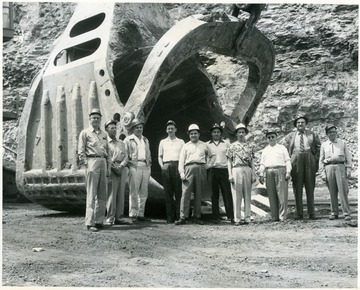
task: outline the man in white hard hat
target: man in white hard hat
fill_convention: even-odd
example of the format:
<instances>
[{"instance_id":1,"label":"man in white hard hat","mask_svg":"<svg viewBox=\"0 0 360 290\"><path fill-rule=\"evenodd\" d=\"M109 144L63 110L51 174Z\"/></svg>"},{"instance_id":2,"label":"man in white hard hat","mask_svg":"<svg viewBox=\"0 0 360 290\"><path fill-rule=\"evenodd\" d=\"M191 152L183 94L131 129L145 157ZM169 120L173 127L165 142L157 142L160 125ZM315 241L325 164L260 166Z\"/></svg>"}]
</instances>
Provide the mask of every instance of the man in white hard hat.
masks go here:
<instances>
[{"instance_id":1,"label":"man in white hard hat","mask_svg":"<svg viewBox=\"0 0 360 290\"><path fill-rule=\"evenodd\" d=\"M177 129L175 121L169 120L166 124L166 130L168 137L160 141L159 145L158 154L158 161L160 166L162 170L162 178L165 195L166 210L167 218L167 223L173 223L180 218L180 204L182 192L181 189L181 181L178 169L180 151L184 144L185 144L183 140L176 137L176 133Z\"/></svg>"},{"instance_id":2,"label":"man in white hard hat","mask_svg":"<svg viewBox=\"0 0 360 290\"><path fill-rule=\"evenodd\" d=\"M253 146L247 143L245 136L249 132L247 128L244 124L240 123L235 127L235 133L238 140L231 144L227 152L229 180L231 182L231 186L233 201L235 226L241 225L241 208L242 200L244 200L244 224L249 224L251 212L251 193L252 183L256 181L254 161L254 151Z\"/></svg>"},{"instance_id":3,"label":"man in white hard hat","mask_svg":"<svg viewBox=\"0 0 360 290\"><path fill-rule=\"evenodd\" d=\"M181 225L186 223L186 219L189 215L191 193L194 192L194 222L197 224L204 224L201 220L201 200L202 192L206 187L206 170L212 166L215 159L209 147L206 143L199 140L200 134L200 130L197 124L191 124L188 129L188 134L191 140L183 146L180 153L179 164L179 171L182 182L182 193L180 211L180 219L174 223L177 225Z\"/></svg>"},{"instance_id":4,"label":"man in white hard hat","mask_svg":"<svg viewBox=\"0 0 360 290\"><path fill-rule=\"evenodd\" d=\"M131 124L131 129L133 133L127 137L124 140L128 154L129 174L129 216L133 222L138 221L144 221L148 220L144 216L145 206L148 195L148 188L151 171L151 153L148 139L142 135L144 126L144 124L139 118L134 118Z\"/></svg>"},{"instance_id":5,"label":"man in white hard hat","mask_svg":"<svg viewBox=\"0 0 360 290\"><path fill-rule=\"evenodd\" d=\"M110 158L107 134L100 129L100 124L102 116L99 109L95 108L89 114L90 127L82 131L79 136L79 143L78 150L80 162L84 164L86 168L86 190L87 194L86 201L86 210L85 223L89 231L96 232L103 227L103 223L105 216L105 212L107 192L107 176L109 176L111 171L111 158Z\"/></svg>"}]
</instances>

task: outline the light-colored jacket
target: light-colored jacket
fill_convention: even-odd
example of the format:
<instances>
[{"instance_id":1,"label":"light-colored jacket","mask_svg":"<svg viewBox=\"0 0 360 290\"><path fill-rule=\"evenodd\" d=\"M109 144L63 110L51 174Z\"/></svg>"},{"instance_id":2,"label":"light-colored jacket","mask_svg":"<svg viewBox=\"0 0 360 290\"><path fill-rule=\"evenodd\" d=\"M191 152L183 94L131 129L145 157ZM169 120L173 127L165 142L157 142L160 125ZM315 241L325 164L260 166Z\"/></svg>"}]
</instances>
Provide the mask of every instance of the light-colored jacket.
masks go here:
<instances>
[{"instance_id":1,"label":"light-colored jacket","mask_svg":"<svg viewBox=\"0 0 360 290\"><path fill-rule=\"evenodd\" d=\"M138 157L138 145L136 141L134 133L125 138L125 140L124 140L128 154L128 165L130 166L137 167ZM148 167L150 167L152 163L150 148L148 139L144 136L142 136L143 139L145 143L145 149L146 163Z\"/></svg>"}]
</instances>

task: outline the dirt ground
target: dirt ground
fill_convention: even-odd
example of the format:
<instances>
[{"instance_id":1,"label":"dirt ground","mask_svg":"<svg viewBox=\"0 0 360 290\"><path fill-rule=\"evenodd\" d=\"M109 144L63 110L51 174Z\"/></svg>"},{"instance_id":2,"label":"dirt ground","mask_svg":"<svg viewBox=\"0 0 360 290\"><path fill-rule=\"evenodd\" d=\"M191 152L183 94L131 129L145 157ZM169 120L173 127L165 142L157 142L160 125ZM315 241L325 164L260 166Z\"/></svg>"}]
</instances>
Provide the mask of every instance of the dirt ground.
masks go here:
<instances>
[{"instance_id":1,"label":"dirt ground","mask_svg":"<svg viewBox=\"0 0 360 290\"><path fill-rule=\"evenodd\" d=\"M176 226L158 218L134 225L117 225L96 233L86 232L83 216L77 216L45 209L38 205L28 203L24 204L3 204L2 253L3 261L2 282L3 286L9 286L136 287L199 287L274 288L282 287L293 288L342 288L357 288L357 227L348 226L342 217L338 220L328 221L329 205L316 205L317 221L306 220L294 221L294 208L290 205L290 219L286 222L276 223L258 217L250 224L236 227L225 221L217 225L211 223L210 216L204 216L205 222L204 226L192 224ZM357 220L357 191L351 193L356 200L356 205L352 207L353 218ZM32 248L43 248L41 252L34 252Z\"/></svg>"}]
</instances>

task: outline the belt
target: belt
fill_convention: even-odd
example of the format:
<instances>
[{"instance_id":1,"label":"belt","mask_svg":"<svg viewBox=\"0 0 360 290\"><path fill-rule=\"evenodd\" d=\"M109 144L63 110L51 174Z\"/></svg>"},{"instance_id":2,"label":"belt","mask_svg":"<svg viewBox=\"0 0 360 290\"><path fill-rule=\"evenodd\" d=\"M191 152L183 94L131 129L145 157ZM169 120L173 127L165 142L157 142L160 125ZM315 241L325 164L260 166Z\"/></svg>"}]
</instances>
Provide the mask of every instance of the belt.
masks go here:
<instances>
[{"instance_id":1,"label":"belt","mask_svg":"<svg viewBox=\"0 0 360 290\"><path fill-rule=\"evenodd\" d=\"M146 158L145 160L137 160L137 162L146 162Z\"/></svg>"},{"instance_id":2,"label":"belt","mask_svg":"<svg viewBox=\"0 0 360 290\"><path fill-rule=\"evenodd\" d=\"M323 165L327 166L326 165L341 164L345 164L345 162L343 161L329 161L331 162L327 162L327 163Z\"/></svg>"},{"instance_id":3,"label":"belt","mask_svg":"<svg viewBox=\"0 0 360 290\"><path fill-rule=\"evenodd\" d=\"M171 160L173 161L169 161L163 162L163 164L172 163L177 163L180 161L176 160Z\"/></svg>"},{"instance_id":4,"label":"belt","mask_svg":"<svg viewBox=\"0 0 360 290\"><path fill-rule=\"evenodd\" d=\"M270 167L266 167L266 169L276 169L287 168L284 166L274 166Z\"/></svg>"},{"instance_id":5,"label":"belt","mask_svg":"<svg viewBox=\"0 0 360 290\"><path fill-rule=\"evenodd\" d=\"M195 165L205 165L205 163L193 162L191 162L187 164L184 166Z\"/></svg>"},{"instance_id":6,"label":"belt","mask_svg":"<svg viewBox=\"0 0 360 290\"><path fill-rule=\"evenodd\" d=\"M113 163L121 163L123 161L113 161Z\"/></svg>"},{"instance_id":7,"label":"belt","mask_svg":"<svg viewBox=\"0 0 360 290\"><path fill-rule=\"evenodd\" d=\"M104 156L96 155L88 155L85 157L92 158L106 158Z\"/></svg>"},{"instance_id":8,"label":"belt","mask_svg":"<svg viewBox=\"0 0 360 290\"><path fill-rule=\"evenodd\" d=\"M240 167L251 167L249 165L241 164L242 165L237 165L233 166L233 168Z\"/></svg>"},{"instance_id":9,"label":"belt","mask_svg":"<svg viewBox=\"0 0 360 290\"><path fill-rule=\"evenodd\" d=\"M293 153L304 153L311 152L311 149L303 150L305 151L300 151L300 149L295 149L297 150L293 150Z\"/></svg>"}]
</instances>

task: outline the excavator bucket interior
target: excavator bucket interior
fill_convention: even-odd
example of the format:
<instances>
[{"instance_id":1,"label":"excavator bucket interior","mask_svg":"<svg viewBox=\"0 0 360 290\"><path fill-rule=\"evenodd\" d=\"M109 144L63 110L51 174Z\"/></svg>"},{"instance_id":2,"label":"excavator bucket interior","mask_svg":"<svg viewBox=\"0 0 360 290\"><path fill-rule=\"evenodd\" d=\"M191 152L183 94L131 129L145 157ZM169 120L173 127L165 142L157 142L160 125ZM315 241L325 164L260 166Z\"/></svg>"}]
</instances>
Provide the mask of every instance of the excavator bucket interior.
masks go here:
<instances>
[{"instance_id":1,"label":"excavator bucket interior","mask_svg":"<svg viewBox=\"0 0 360 290\"><path fill-rule=\"evenodd\" d=\"M86 198L85 181L85 169L79 165L77 148L80 131L88 126L88 114L94 107L102 111L102 124L111 119L118 120L118 134L127 135L132 118L137 117L145 120L144 135L149 139L153 160L149 199L150 207L152 200L163 201L160 168L157 163L157 152L159 140L166 137L164 124L170 119L178 124L178 137L188 140L187 129L192 122L198 124L204 137L213 122L225 121L224 136L233 139L232 133L237 122L248 124L269 83L273 71L275 56L272 44L254 25L254 16L245 22L232 15L193 15L172 26L163 4L121 3L94 3L90 6L80 2L63 34L56 40L47 62L33 80L20 122L16 181L19 188L29 199L51 209L69 211L84 211ZM214 85L199 56L204 50L243 60L248 66L248 78L243 92L239 92L238 101L231 116L224 115Z\"/></svg>"}]
</instances>

